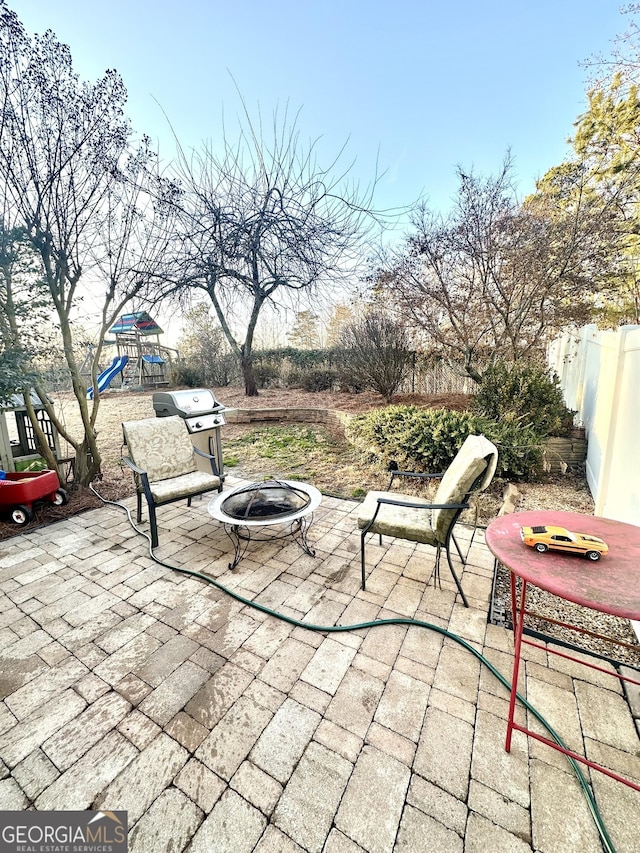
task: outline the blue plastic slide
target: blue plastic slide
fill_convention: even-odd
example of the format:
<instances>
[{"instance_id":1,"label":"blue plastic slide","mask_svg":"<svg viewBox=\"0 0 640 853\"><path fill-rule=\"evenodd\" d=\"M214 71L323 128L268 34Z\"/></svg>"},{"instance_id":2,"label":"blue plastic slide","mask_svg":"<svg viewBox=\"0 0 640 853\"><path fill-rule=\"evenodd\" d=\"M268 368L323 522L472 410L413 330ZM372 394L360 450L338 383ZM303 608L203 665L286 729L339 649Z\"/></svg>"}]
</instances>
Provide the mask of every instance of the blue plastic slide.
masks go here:
<instances>
[{"instance_id":1,"label":"blue plastic slide","mask_svg":"<svg viewBox=\"0 0 640 853\"><path fill-rule=\"evenodd\" d=\"M106 388L107 388L115 376L123 370L128 361L128 356L126 355L115 357L111 365L98 376L97 383L98 391L101 392ZM94 395L93 387L90 387L87 391L87 398L91 400Z\"/></svg>"}]
</instances>

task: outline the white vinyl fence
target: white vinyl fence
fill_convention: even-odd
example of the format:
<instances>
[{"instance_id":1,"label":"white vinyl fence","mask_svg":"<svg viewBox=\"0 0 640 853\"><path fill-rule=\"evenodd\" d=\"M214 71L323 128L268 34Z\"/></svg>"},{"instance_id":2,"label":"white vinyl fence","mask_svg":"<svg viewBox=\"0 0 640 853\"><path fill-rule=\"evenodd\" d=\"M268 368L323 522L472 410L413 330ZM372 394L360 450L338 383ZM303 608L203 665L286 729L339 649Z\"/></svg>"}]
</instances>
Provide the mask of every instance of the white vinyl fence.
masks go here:
<instances>
[{"instance_id":1,"label":"white vinyl fence","mask_svg":"<svg viewBox=\"0 0 640 853\"><path fill-rule=\"evenodd\" d=\"M567 331L552 343L548 352L548 364L559 376L567 407L578 411L576 418L585 427L588 446L586 469L588 483L595 502L595 514L640 526L640 326L625 326L615 330L601 331L591 324L579 330Z\"/></svg>"}]
</instances>

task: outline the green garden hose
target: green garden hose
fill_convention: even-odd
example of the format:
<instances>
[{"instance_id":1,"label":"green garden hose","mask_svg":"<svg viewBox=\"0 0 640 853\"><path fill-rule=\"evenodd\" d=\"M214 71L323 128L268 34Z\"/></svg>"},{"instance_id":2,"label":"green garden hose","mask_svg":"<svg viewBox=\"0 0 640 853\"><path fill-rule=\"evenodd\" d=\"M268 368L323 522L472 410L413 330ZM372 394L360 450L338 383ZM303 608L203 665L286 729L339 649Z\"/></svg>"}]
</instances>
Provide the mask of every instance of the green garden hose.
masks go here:
<instances>
[{"instance_id":1,"label":"green garden hose","mask_svg":"<svg viewBox=\"0 0 640 853\"><path fill-rule=\"evenodd\" d=\"M90 484L90 488L103 503L115 506L125 511L132 527L138 534L144 536L149 544L149 555L154 562L168 569L197 578L213 586L243 604L294 626L319 633L340 633L372 628L387 625L402 625L427 629L454 641L477 658L509 692L512 685L487 658L461 637L435 624L420 620L401 617L368 621L349 625L325 626L310 624L274 610L264 605L246 598L209 576L195 570L170 564L155 555L149 535L138 527L134 521L130 510L121 503L104 499ZM578 763L572 757L567 755L568 760L579 782L606 853L617 853L598 808L592 791ZM561 748L566 749L565 744L549 723L524 697L517 693L517 699L538 721Z\"/></svg>"}]
</instances>

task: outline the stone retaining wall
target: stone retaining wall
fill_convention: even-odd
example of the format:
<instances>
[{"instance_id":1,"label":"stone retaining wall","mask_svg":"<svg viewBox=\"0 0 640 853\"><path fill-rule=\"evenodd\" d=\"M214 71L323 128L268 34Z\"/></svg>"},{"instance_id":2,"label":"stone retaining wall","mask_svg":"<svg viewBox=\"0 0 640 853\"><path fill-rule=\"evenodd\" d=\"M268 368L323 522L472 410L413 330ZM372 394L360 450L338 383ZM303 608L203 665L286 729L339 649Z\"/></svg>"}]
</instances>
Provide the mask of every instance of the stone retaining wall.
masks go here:
<instances>
[{"instance_id":1,"label":"stone retaining wall","mask_svg":"<svg viewBox=\"0 0 640 853\"><path fill-rule=\"evenodd\" d=\"M270 423L287 423L291 422L316 424L330 426L339 426L342 430L353 416L347 412L318 408L281 408L257 409L228 409L224 412L227 423L232 424L240 424L257 422Z\"/></svg>"},{"instance_id":2,"label":"stone retaining wall","mask_svg":"<svg viewBox=\"0 0 640 853\"><path fill-rule=\"evenodd\" d=\"M546 443L545 458L549 473L565 473L566 469L573 470L583 468L586 462L587 450L587 443L586 439L553 437L548 439Z\"/></svg>"}]
</instances>

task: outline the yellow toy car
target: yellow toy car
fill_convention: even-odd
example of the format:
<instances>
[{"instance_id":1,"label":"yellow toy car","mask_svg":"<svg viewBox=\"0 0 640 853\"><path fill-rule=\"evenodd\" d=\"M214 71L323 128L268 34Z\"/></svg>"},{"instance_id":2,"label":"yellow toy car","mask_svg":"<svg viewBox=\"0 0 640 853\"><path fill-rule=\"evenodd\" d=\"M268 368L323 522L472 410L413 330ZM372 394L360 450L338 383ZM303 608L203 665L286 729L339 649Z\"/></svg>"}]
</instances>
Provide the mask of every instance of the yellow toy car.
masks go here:
<instances>
[{"instance_id":1,"label":"yellow toy car","mask_svg":"<svg viewBox=\"0 0 640 853\"><path fill-rule=\"evenodd\" d=\"M521 527L521 538L524 543L541 553L551 550L585 555L589 560L596 561L608 553L608 545L601 539L592 535L571 532L561 527L539 525L541 526Z\"/></svg>"}]
</instances>

